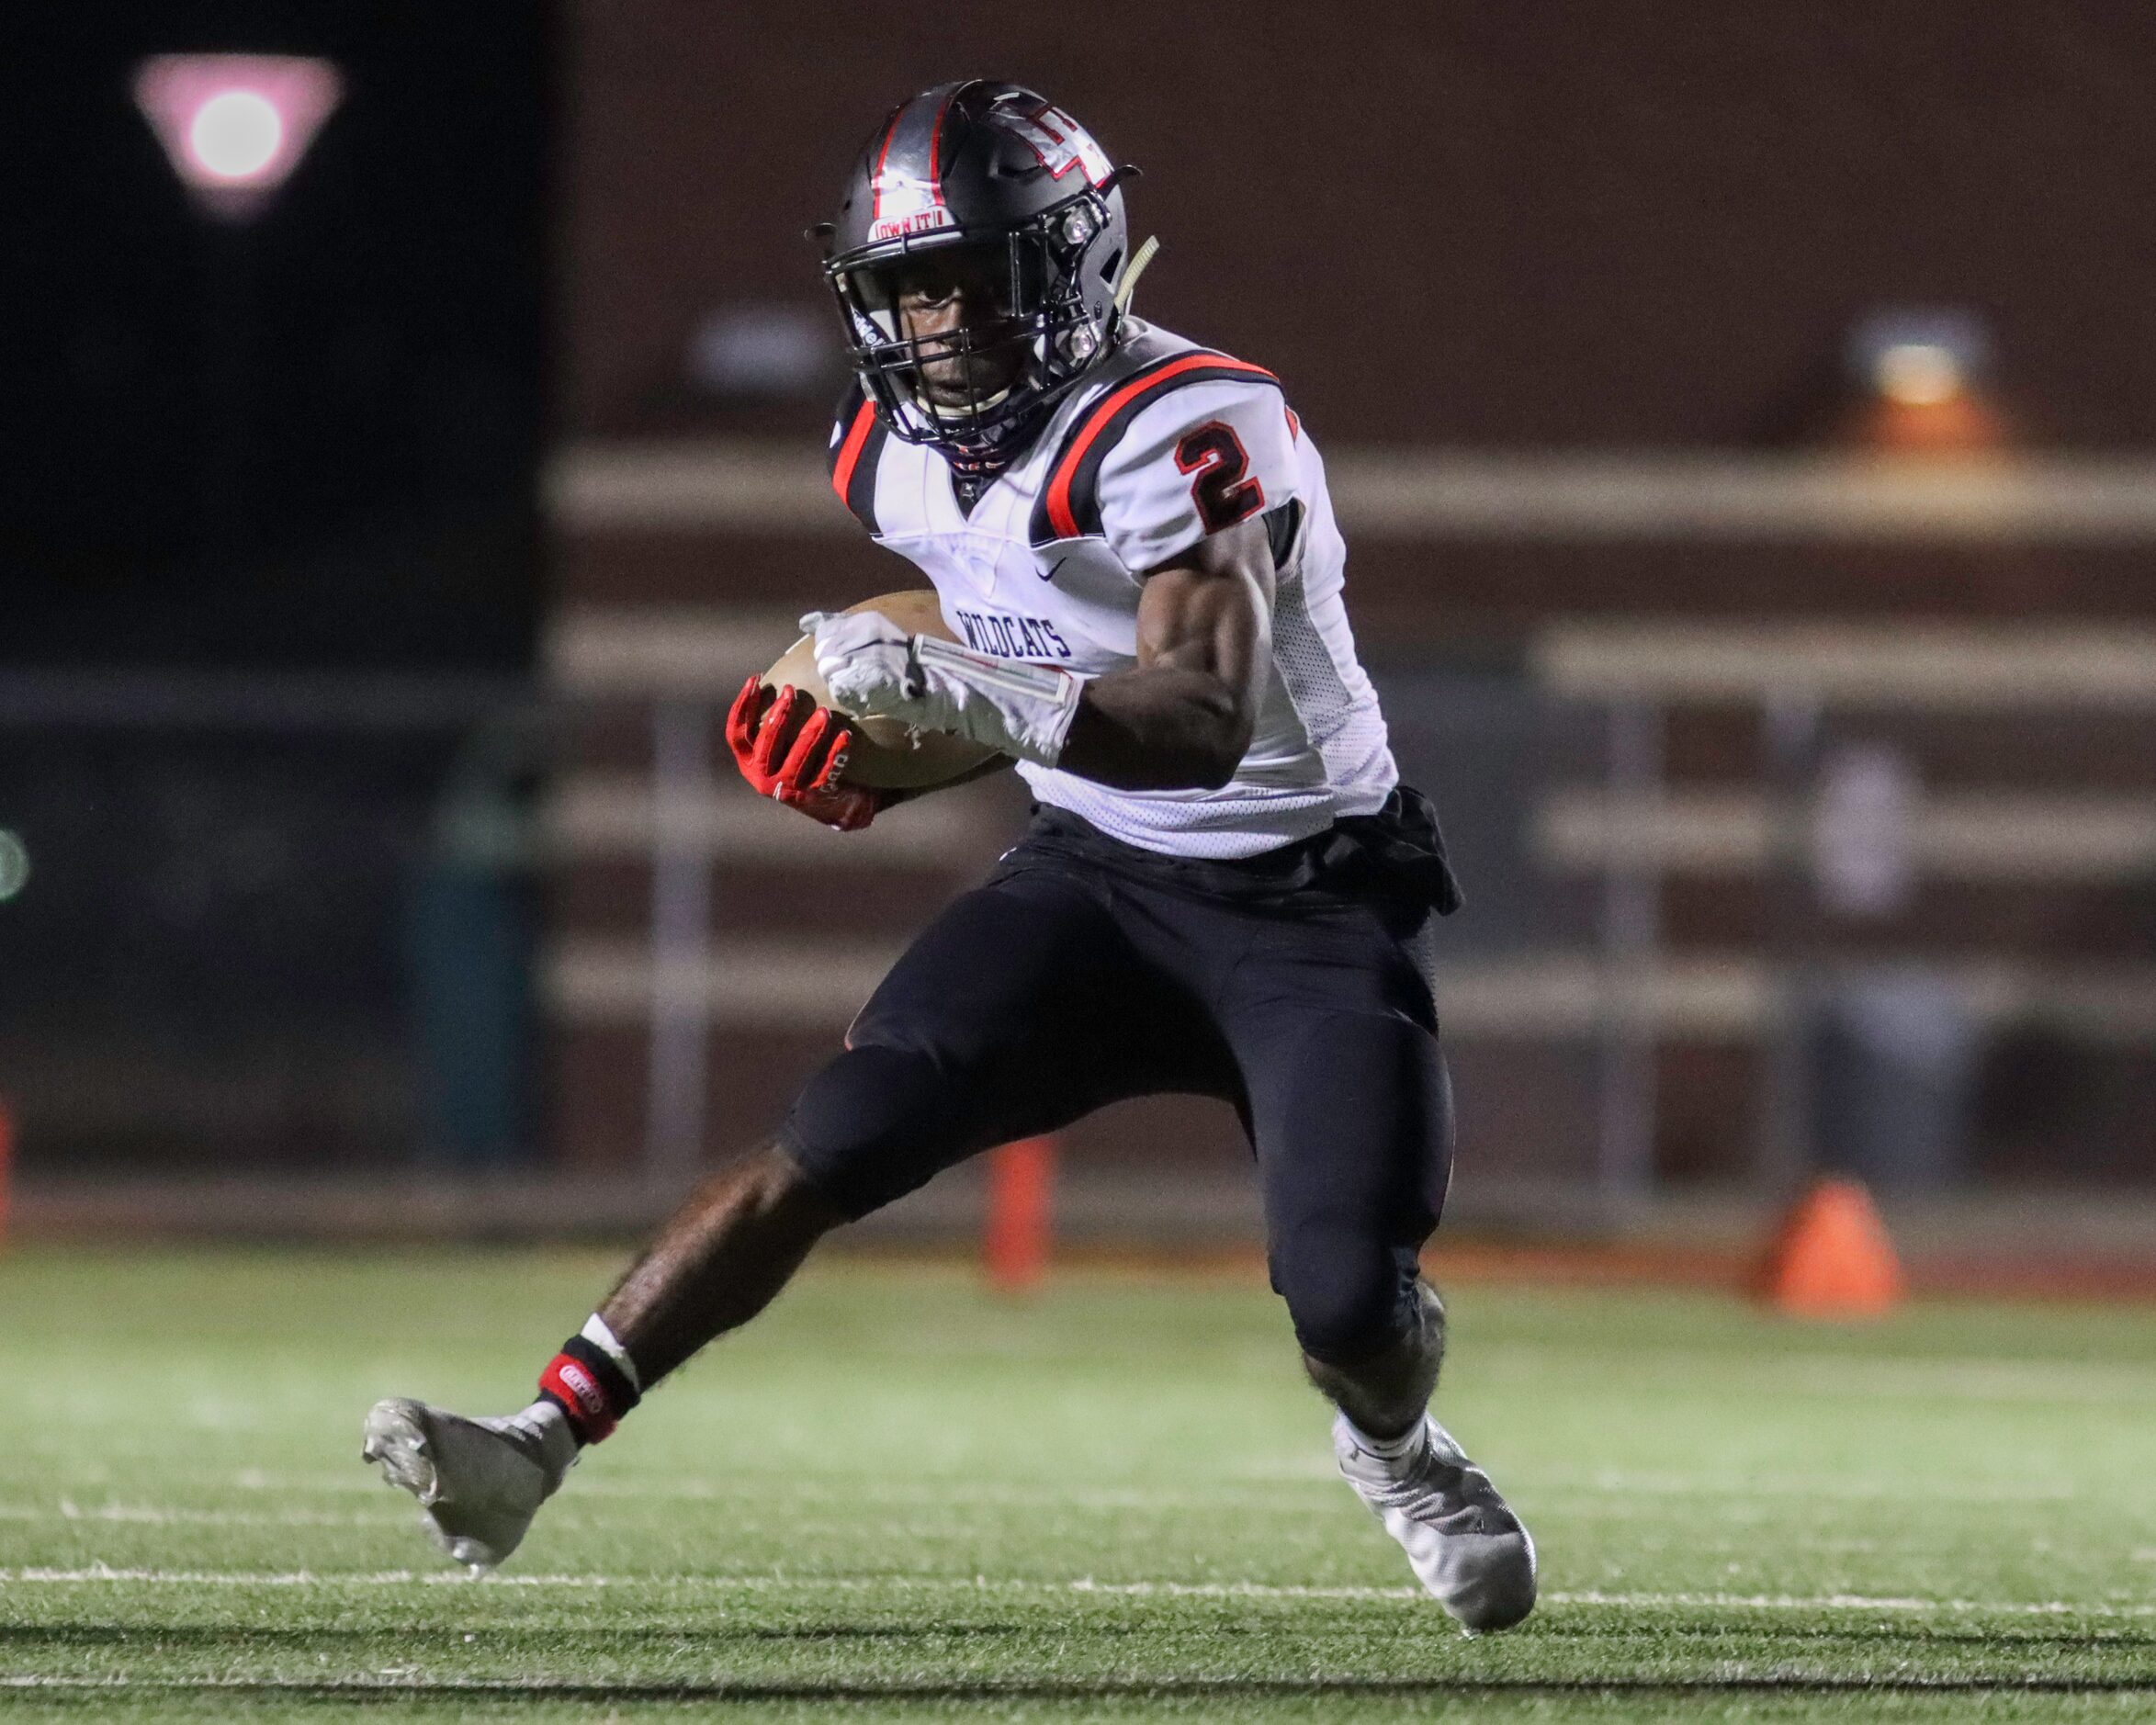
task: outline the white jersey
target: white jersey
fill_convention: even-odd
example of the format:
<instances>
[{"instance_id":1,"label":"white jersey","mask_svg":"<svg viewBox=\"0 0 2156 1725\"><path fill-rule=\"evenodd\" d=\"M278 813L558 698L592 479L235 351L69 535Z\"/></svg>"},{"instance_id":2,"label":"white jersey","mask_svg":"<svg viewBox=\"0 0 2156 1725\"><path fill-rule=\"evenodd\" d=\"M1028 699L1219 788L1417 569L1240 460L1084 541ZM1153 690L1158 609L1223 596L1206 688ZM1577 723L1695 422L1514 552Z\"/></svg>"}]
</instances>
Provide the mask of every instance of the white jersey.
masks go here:
<instances>
[{"instance_id":1,"label":"white jersey","mask_svg":"<svg viewBox=\"0 0 2156 1725\"><path fill-rule=\"evenodd\" d=\"M934 448L888 437L858 389L842 410L832 437L833 487L880 543L908 558L928 576L954 634L980 652L1061 666L1087 678L1134 667L1143 572L1163 567L1210 533L1258 515L1270 538L1277 578L1270 658L1252 740L1231 781L1215 790L1127 791L1023 761L1017 765L1039 802L1073 811L1115 838L1157 851L1214 859L1249 856L1321 831L1341 817L1376 813L1398 780L1375 693L1357 657L1343 603L1345 546L1335 524L1321 458L1270 374L1132 319L1119 345L1061 404L1029 449L981 493L970 513L960 507L948 461Z\"/></svg>"}]
</instances>

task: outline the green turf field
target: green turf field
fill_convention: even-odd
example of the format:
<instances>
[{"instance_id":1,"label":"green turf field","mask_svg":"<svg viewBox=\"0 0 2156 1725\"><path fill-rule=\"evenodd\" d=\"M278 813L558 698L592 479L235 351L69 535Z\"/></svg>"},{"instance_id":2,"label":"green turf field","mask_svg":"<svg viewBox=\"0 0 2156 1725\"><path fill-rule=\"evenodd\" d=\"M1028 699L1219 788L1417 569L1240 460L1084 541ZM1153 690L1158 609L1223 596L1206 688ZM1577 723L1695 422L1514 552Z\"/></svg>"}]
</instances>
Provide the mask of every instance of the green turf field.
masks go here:
<instances>
[{"instance_id":1,"label":"green turf field","mask_svg":"<svg viewBox=\"0 0 2156 1725\"><path fill-rule=\"evenodd\" d=\"M1411 1590L1402 1557L1329 1470L1324 1412L1297 1381L1282 1316L1256 1284L1076 1274L1030 1303L999 1302L957 1271L834 1261L657 1397L581 1467L501 1578L473 1584L441 1570L412 1528L412 1509L356 1460L359 1417L385 1392L506 1410L606 1280L603 1260L514 1251L395 1257L318 1254L83 1256L25 1252L0 1258L9 1368L0 1408L0 1712L10 1718L633 1718L711 1709L737 1717L941 1718L2019 1719L2156 1718L2156 1313L1948 1307L1854 1331L1789 1326L1699 1296L1458 1288L1442 1411L1528 1517L1543 1550L1545 1606L1521 1631L1469 1642Z\"/></svg>"}]
</instances>

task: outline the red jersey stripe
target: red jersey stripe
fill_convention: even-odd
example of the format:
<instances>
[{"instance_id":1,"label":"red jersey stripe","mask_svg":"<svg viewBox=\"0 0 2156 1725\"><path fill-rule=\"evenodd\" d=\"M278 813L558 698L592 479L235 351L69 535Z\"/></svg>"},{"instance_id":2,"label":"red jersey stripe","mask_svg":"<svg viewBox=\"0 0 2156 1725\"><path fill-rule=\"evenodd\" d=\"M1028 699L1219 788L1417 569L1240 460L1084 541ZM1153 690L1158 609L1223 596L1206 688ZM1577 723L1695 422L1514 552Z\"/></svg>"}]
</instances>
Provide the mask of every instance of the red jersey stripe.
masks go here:
<instances>
[{"instance_id":1,"label":"red jersey stripe","mask_svg":"<svg viewBox=\"0 0 2156 1725\"><path fill-rule=\"evenodd\" d=\"M831 477L833 489L841 502L847 502L854 470L875 422L875 411L873 401L864 400L857 412L840 451Z\"/></svg>"},{"instance_id":2,"label":"red jersey stripe","mask_svg":"<svg viewBox=\"0 0 2156 1725\"><path fill-rule=\"evenodd\" d=\"M1273 374L1254 364L1207 352L1188 354L1121 387L1098 404L1067 448L1052 479L1047 495L1047 513L1056 535L1064 539L1079 537L1079 528L1070 501L1070 490L1078 468L1091 444L1116 412L1130 401L1191 370L1202 367L1247 372L1277 383Z\"/></svg>"}]
</instances>

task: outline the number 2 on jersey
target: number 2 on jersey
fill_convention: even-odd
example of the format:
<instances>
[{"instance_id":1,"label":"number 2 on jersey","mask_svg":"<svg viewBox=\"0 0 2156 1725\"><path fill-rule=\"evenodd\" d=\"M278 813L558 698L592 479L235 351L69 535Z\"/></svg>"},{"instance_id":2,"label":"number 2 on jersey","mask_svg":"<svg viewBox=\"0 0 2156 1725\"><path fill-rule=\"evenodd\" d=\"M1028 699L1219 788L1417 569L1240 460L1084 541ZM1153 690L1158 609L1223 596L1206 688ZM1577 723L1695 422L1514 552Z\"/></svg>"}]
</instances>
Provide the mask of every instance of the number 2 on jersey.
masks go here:
<instances>
[{"instance_id":1,"label":"number 2 on jersey","mask_svg":"<svg viewBox=\"0 0 2156 1725\"><path fill-rule=\"evenodd\" d=\"M1260 481L1247 476L1247 454L1233 428L1218 420L1199 426L1183 436L1175 448L1175 459L1180 472L1196 475L1191 487L1193 500L1208 535L1228 527L1260 511L1265 502Z\"/></svg>"}]
</instances>

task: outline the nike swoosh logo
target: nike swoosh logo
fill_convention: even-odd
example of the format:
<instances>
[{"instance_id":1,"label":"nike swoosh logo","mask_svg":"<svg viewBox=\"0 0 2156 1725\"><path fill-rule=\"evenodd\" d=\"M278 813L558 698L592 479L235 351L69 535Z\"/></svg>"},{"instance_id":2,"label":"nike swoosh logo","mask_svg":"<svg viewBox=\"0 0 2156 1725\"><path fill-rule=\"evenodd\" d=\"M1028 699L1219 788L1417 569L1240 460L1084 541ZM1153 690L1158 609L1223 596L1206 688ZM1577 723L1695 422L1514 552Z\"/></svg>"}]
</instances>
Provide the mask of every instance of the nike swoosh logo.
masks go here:
<instances>
[{"instance_id":1,"label":"nike swoosh logo","mask_svg":"<svg viewBox=\"0 0 2156 1725\"><path fill-rule=\"evenodd\" d=\"M1067 556L1058 559L1056 563L1048 571L1039 572L1040 578L1044 581L1051 581L1063 564L1068 560Z\"/></svg>"}]
</instances>

